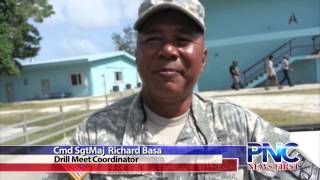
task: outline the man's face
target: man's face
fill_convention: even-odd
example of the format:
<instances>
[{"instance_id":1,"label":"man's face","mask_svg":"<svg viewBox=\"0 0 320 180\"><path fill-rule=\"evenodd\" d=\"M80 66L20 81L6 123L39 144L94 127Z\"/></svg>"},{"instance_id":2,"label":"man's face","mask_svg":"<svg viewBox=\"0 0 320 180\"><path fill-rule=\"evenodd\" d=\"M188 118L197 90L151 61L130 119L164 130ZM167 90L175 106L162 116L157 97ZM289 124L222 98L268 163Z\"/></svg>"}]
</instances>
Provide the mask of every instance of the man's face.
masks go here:
<instances>
[{"instance_id":1,"label":"man's face","mask_svg":"<svg viewBox=\"0 0 320 180\"><path fill-rule=\"evenodd\" d=\"M171 10L167 10L159 13L150 18L143 26L138 34L136 56L137 58L138 70L143 81L143 89L146 93L155 97L164 98L169 98L176 97L184 98L188 96L192 93L195 84L198 79L200 74L203 70L207 54L207 50L204 46L204 36L200 29L196 26L194 22L184 15Z\"/></svg>"}]
</instances>

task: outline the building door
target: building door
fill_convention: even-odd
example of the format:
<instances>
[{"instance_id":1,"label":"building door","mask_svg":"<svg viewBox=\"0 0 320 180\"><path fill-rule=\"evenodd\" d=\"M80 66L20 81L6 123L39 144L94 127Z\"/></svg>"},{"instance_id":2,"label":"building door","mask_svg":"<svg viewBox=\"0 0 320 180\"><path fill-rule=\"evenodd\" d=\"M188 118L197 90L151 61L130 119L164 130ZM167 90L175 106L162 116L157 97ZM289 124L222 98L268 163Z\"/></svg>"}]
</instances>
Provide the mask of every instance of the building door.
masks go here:
<instances>
[{"instance_id":1,"label":"building door","mask_svg":"<svg viewBox=\"0 0 320 180\"><path fill-rule=\"evenodd\" d=\"M49 98L50 92L50 84L49 80L43 80L41 81L42 87L42 89L43 97L48 98Z\"/></svg>"},{"instance_id":2,"label":"building door","mask_svg":"<svg viewBox=\"0 0 320 180\"><path fill-rule=\"evenodd\" d=\"M107 88L106 85L107 87L106 82L106 77L103 73L101 76L102 76L103 90L105 97L107 94Z\"/></svg>"},{"instance_id":3,"label":"building door","mask_svg":"<svg viewBox=\"0 0 320 180\"><path fill-rule=\"evenodd\" d=\"M14 87L13 86L11 83L7 83L6 86L7 101L9 102L13 102L15 99Z\"/></svg>"}]
</instances>

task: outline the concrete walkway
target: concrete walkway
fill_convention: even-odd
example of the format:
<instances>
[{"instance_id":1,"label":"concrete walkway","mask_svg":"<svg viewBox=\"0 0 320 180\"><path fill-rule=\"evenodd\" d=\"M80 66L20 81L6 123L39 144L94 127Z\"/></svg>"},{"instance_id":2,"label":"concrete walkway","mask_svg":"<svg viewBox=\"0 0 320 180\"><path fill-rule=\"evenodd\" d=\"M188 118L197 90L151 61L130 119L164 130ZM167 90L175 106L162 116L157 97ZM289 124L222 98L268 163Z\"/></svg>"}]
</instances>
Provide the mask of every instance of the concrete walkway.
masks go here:
<instances>
[{"instance_id":1,"label":"concrete walkway","mask_svg":"<svg viewBox=\"0 0 320 180\"><path fill-rule=\"evenodd\" d=\"M269 86L270 90L266 90L262 87L258 88L253 88L241 89L237 91L235 90L229 89L231 90L225 90L213 91L201 92L200 94L206 97L217 96L225 96L240 95L265 94L269 93L271 94L275 92L283 92L285 95L285 92L295 91L298 90L315 89L319 89L319 97L320 95L320 85L318 84L302 84L300 85L296 85L292 87L286 86L282 86L284 87L280 90L276 87L270 87Z\"/></svg>"},{"instance_id":2,"label":"concrete walkway","mask_svg":"<svg viewBox=\"0 0 320 180\"><path fill-rule=\"evenodd\" d=\"M320 84L304 84L302 85L297 85L293 87L284 86L283 90L279 90L275 87L270 87L270 91L267 91L263 88L242 89L238 91L232 90L227 90L204 92L199 93L205 97L211 97L216 96L216 97L225 99L248 108L282 108L283 106L278 107L277 105L282 104L285 106L284 110L303 110L307 112L319 112L320 102ZM319 95L304 95L286 94L286 92L294 91L299 90L314 89L319 88ZM0 116L4 117L10 115L33 111L32 109L14 110L4 111L0 109ZM77 100L85 100L89 98L87 97L85 98L74 98L54 100L42 101L35 101L29 102L37 104L52 102L72 101ZM101 103L97 103L90 105L90 109L99 109L105 107L104 97L93 97L89 99L101 100ZM64 111L70 111L76 109L80 109L84 110L86 107L82 104L80 105L70 105L64 106ZM59 112L59 106L40 109L35 111L39 112L51 112L49 113ZM110 98L108 104L112 104L115 100ZM284 94L275 94L274 96L273 92L280 92ZM289 106L294 108L285 108Z\"/></svg>"},{"instance_id":3,"label":"concrete walkway","mask_svg":"<svg viewBox=\"0 0 320 180\"><path fill-rule=\"evenodd\" d=\"M286 95L255 95L233 96L228 96L221 98L226 100L250 109L254 108L261 109L272 109L284 111L293 111L297 113L299 112L310 113L319 113L320 115L320 96L318 95L301 95L290 94Z\"/></svg>"},{"instance_id":4,"label":"concrete walkway","mask_svg":"<svg viewBox=\"0 0 320 180\"><path fill-rule=\"evenodd\" d=\"M263 109L272 109L285 111L289 111L311 113L320 113L320 84L306 84L304 85L297 85L293 87L284 86L283 90L279 90L275 87L271 88L268 92L264 88L242 89L238 91L233 90L204 92L200 94L207 97L213 97L221 99L224 99L228 101L250 109L252 108ZM285 93L300 90L316 89L317 87L319 90L319 94L287 94ZM280 94L273 94L278 93Z\"/></svg>"}]
</instances>

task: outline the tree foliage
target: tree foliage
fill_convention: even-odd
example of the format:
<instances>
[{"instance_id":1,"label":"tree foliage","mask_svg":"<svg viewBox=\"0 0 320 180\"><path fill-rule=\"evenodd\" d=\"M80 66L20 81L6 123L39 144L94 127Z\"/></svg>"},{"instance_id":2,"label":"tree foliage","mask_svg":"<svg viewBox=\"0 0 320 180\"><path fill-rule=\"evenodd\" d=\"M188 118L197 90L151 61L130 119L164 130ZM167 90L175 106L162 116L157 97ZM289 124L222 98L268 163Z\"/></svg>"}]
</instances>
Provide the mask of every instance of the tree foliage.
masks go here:
<instances>
[{"instance_id":1,"label":"tree foliage","mask_svg":"<svg viewBox=\"0 0 320 180\"><path fill-rule=\"evenodd\" d=\"M40 48L40 43L41 37L38 30L31 22L39 23L43 22L43 20L53 14L53 8L48 2L48 0L1 0L0 3L0 74L15 75L19 75L19 63L17 63L17 59L22 59L30 58L36 56Z\"/></svg>"},{"instance_id":2,"label":"tree foliage","mask_svg":"<svg viewBox=\"0 0 320 180\"><path fill-rule=\"evenodd\" d=\"M134 55L136 46L136 33L133 29L132 27L128 26L123 28L123 34L113 33L112 38L114 43L116 47L116 50L125 51L129 53L130 54Z\"/></svg>"}]
</instances>

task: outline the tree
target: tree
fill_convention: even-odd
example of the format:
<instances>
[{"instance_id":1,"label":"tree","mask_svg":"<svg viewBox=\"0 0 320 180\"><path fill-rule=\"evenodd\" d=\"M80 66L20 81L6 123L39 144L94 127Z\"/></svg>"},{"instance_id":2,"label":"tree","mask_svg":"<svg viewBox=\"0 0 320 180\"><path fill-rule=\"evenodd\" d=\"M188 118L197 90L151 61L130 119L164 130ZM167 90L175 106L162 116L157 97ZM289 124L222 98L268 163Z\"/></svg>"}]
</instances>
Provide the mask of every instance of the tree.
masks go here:
<instances>
[{"instance_id":1,"label":"tree","mask_svg":"<svg viewBox=\"0 0 320 180\"><path fill-rule=\"evenodd\" d=\"M136 46L136 33L133 29L132 27L128 26L123 29L123 37L121 34L113 33L112 38L114 43L116 47L116 50L125 51L132 55L134 55Z\"/></svg>"},{"instance_id":2,"label":"tree","mask_svg":"<svg viewBox=\"0 0 320 180\"><path fill-rule=\"evenodd\" d=\"M48 2L48 0L1 0L0 3L0 74L15 75L19 75L19 66L18 59L22 60L36 56L40 48L40 42L41 38L40 34L38 30L32 23L39 23L43 22L44 18L48 17L54 13L53 8Z\"/></svg>"}]
</instances>

